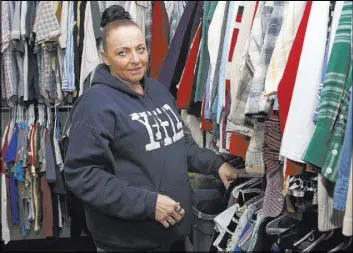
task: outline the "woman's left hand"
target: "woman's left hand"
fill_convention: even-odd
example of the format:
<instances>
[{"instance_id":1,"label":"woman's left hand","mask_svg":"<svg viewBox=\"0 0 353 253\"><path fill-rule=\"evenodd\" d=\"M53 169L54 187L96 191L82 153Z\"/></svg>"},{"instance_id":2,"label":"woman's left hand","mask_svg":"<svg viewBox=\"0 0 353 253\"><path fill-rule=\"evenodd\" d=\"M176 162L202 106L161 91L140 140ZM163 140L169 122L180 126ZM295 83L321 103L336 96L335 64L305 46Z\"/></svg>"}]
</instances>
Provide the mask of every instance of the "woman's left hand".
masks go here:
<instances>
[{"instance_id":1,"label":"woman's left hand","mask_svg":"<svg viewBox=\"0 0 353 253\"><path fill-rule=\"evenodd\" d=\"M230 187L229 186L229 182L238 178L238 177L242 177L246 175L246 171L244 170L237 170L228 163L226 162L224 163L223 163L218 172L220 178L226 188Z\"/></svg>"}]
</instances>

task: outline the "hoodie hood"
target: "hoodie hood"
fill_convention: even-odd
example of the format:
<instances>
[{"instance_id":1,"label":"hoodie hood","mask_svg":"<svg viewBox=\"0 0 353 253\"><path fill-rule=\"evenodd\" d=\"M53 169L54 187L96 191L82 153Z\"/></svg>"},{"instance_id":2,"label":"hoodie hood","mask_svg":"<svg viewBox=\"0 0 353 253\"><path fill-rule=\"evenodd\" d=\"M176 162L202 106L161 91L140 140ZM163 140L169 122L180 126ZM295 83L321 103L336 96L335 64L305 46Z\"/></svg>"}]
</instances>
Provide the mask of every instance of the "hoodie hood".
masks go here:
<instances>
[{"instance_id":1,"label":"hoodie hood","mask_svg":"<svg viewBox=\"0 0 353 253\"><path fill-rule=\"evenodd\" d=\"M104 64L99 64L101 65L98 65L95 71L91 85L93 86L97 84L103 84L127 94L133 97L140 97L141 95L137 93L130 88L126 85L120 80L112 75L111 76L110 70L108 66ZM141 81L142 86L143 85L145 93L146 92L148 92L148 84L146 81L146 77L144 77Z\"/></svg>"}]
</instances>

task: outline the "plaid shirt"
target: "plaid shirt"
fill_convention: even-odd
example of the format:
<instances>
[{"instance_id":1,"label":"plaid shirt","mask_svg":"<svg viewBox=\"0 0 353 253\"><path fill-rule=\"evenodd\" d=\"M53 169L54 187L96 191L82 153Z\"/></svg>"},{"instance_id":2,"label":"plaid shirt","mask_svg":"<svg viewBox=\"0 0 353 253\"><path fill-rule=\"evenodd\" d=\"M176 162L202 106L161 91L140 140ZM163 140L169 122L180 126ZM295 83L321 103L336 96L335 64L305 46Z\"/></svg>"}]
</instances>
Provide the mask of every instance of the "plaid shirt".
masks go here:
<instances>
[{"instance_id":1,"label":"plaid shirt","mask_svg":"<svg viewBox=\"0 0 353 253\"><path fill-rule=\"evenodd\" d=\"M60 29L60 27L53 8L53 5L51 1L40 1L36 12L36 18L34 24L33 31L36 35L35 39L36 44L38 44L49 40L60 35L61 34Z\"/></svg>"},{"instance_id":2,"label":"plaid shirt","mask_svg":"<svg viewBox=\"0 0 353 253\"><path fill-rule=\"evenodd\" d=\"M345 131L345 125L347 120L349 91L352 84L351 40L352 24L352 1L345 1L336 34L327 69L319 108L317 125L314 133L303 160L322 168L322 173L329 181L336 182L338 174L338 162L343 143Z\"/></svg>"},{"instance_id":3,"label":"plaid shirt","mask_svg":"<svg viewBox=\"0 0 353 253\"><path fill-rule=\"evenodd\" d=\"M16 98L17 92L14 88L13 84L14 80L13 65L14 64L13 60L12 48L10 42L10 13L9 6L10 2L6 1L1 3L1 14L2 16L1 29L1 85L2 97L7 100L7 104L11 105L12 98Z\"/></svg>"},{"instance_id":4,"label":"plaid shirt","mask_svg":"<svg viewBox=\"0 0 353 253\"><path fill-rule=\"evenodd\" d=\"M152 29L152 24L153 10L153 6L151 1L148 1L148 8L146 12L145 29L145 36L146 44L149 56L150 56L151 47Z\"/></svg>"},{"instance_id":5,"label":"plaid shirt","mask_svg":"<svg viewBox=\"0 0 353 253\"><path fill-rule=\"evenodd\" d=\"M268 113L270 104L266 102L264 95L266 75L279 33L280 33L283 21L284 8L288 6L286 1L274 1L273 9L269 23L265 23L265 29L266 34L264 39L264 43L261 49L260 58L260 63L256 68L255 66L255 71L251 86L250 92L245 110L245 114L249 116L255 115L257 114Z\"/></svg>"}]
</instances>

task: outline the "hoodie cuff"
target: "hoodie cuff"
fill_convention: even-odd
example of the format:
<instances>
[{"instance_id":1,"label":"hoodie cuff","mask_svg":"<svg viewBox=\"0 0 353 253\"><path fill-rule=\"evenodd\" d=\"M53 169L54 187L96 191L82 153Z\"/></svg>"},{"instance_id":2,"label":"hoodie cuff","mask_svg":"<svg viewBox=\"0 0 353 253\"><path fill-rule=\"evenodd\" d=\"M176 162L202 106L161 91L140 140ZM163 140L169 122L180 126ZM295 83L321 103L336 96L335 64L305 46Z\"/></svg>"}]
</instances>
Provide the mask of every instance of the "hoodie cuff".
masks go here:
<instances>
[{"instance_id":1,"label":"hoodie cuff","mask_svg":"<svg viewBox=\"0 0 353 253\"><path fill-rule=\"evenodd\" d=\"M219 174L218 173L221 166L226 162L224 158L220 155L217 155L217 156L212 165L211 170L211 174L215 175L218 179L219 178Z\"/></svg>"},{"instance_id":2,"label":"hoodie cuff","mask_svg":"<svg viewBox=\"0 0 353 253\"><path fill-rule=\"evenodd\" d=\"M155 213L156 205L158 194L157 192L146 191L145 204L145 213L148 218L155 219Z\"/></svg>"}]
</instances>

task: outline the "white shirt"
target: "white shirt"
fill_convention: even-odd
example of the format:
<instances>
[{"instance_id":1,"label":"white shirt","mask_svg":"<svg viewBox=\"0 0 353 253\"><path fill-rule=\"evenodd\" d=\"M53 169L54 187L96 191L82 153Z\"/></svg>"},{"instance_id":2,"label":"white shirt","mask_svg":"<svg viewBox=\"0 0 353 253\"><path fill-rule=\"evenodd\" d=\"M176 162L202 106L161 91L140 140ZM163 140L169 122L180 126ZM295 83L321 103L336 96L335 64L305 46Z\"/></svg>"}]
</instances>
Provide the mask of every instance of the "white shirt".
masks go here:
<instances>
[{"instance_id":1,"label":"white shirt","mask_svg":"<svg viewBox=\"0 0 353 253\"><path fill-rule=\"evenodd\" d=\"M282 140L280 155L298 162L302 162L302 156L306 149L312 137L315 126L312 116L315 109L317 91L320 84L321 74L325 51L328 25L329 2L313 2L306 31L295 84L290 107Z\"/></svg>"},{"instance_id":2,"label":"white shirt","mask_svg":"<svg viewBox=\"0 0 353 253\"><path fill-rule=\"evenodd\" d=\"M100 60L97 48L93 27L90 2L87 2L85 13L85 20L84 29L85 35L83 44L82 61L81 65L80 86L79 95L82 95L84 87L84 81L95 68L100 64Z\"/></svg>"}]
</instances>

